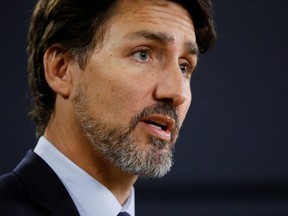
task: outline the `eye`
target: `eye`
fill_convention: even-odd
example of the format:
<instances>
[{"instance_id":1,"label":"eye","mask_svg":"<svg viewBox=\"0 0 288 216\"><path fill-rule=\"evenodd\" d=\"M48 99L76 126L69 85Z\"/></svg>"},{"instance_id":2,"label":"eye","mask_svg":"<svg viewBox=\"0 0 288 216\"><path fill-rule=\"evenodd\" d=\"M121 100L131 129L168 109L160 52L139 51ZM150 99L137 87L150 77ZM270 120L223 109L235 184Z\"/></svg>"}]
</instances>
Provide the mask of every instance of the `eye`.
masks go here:
<instances>
[{"instance_id":1,"label":"eye","mask_svg":"<svg viewBox=\"0 0 288 216\"><path fill-rule=\"evenodd\" d=\"M188 63L183 63L179 65L180 69L182 73L187 75L191 75L194 70L194 67L190 64L187 62Z\"/></svg>"},{"instance_id":2,"label":"eye","mask_svg":"<svg viewBox=\"0 0 288 216\"><path fill-rule=\"evenodd\" d=\"M180 69L183 74L184 74L188 73L190 68L191 68L189 64L185 63L186 64L180 64Z\"/></svg>"},{"instance_id":3,"label":"eye","mask_svg":"<svg viewBox=\"0 0 288 216\"><path fill-rule=\"evenodd\" d=\"M149 60L150 56L150 49L146 48L142 48L133 53L132 57L137 61L140 62L147 62Z\"/></svg>"}]
</instances>

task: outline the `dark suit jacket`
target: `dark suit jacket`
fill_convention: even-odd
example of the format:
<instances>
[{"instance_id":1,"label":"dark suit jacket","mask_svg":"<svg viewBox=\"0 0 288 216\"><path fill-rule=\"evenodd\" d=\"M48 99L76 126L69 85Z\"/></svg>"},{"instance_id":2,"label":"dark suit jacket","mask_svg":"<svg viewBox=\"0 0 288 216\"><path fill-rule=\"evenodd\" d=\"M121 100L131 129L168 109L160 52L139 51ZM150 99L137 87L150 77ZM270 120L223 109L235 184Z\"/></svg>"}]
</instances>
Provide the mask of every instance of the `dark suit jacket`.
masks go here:
<instances>
[{"instance_id":1,"label":"dark suit jacket","mask_svg":"<svg viewBox=\"0 0 288 216\"><path fill-rule=\"evenodd\" d=\"M12 172L0 177L0 216L40 216L44 215L63 216L80 216L69 194L60 180L50 167L36 154L31 149L20 163Z\"/></svg>"}]
</instances>

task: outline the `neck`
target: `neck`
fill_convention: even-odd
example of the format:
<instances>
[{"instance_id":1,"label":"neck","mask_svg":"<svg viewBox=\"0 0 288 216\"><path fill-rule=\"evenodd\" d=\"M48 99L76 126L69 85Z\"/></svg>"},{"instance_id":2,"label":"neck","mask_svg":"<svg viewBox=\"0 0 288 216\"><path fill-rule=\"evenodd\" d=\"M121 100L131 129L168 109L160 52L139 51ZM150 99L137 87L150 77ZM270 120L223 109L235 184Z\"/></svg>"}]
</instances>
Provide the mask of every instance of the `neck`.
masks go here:
<instances>
[{"instance_id":1,"label":"neck","mask_svg":"<svg viewBox=\"0 0 288 216\"><path fill-rule=\"evenodd\" d=\"M67 157L82 169L88 173L112 192L121 205L123 205L131 193L131 189L133 185L137 180L137 176L126 173L120 170L104 157L100 154L83 133L78 129L74 126L76 125L71 122L63 121L63 119L58 118L57 114L53 114L51 118L44 135L53 145ZM59 113L59 115L66 115L63 113Z\"/></svg>"}]
</instances>

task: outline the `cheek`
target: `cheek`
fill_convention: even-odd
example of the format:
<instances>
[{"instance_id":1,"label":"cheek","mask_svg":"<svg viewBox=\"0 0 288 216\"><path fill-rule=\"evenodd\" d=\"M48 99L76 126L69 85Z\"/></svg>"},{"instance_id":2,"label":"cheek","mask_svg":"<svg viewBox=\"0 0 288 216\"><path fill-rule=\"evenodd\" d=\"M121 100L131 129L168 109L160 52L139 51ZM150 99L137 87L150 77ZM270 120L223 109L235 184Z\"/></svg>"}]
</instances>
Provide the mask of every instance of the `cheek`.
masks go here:
<instances>
[{"instance_id":1,"label":"cheek","mask_svg":"<svg viewBox=\"0 0 288 216\"><path fill-rule=\"evenodd\" d=\"M134 81L123 82L119 81L114 85L111 88L111 95L115 103L112 104L114 111L112 112L123 112L127 114L127 116L132 115L133 115L141 109L145 104L145 100L147 103L147 100L148 90L143 89L145 88L140 88L141 84L134 80Z\"/></svg>"},{"instance_id":2,"label":"cheek","mask_svg":"<svg viewBox=\"0 0 288 216\"><path fill-rule=\"evenodd\" d=\"M89 94L90 108L94 116L98 116L100 118L104 118L112 123L123 123L125 122L135 115L135 113L142 109L145 103L144 100L145 100L144 91L143 89L139 89L139 85L137 82L126 79L121 79L115 80L109 79L111 80L103 80L99 85L95 84L90 86L88 94Z\"/></svg>"}]
</instances>

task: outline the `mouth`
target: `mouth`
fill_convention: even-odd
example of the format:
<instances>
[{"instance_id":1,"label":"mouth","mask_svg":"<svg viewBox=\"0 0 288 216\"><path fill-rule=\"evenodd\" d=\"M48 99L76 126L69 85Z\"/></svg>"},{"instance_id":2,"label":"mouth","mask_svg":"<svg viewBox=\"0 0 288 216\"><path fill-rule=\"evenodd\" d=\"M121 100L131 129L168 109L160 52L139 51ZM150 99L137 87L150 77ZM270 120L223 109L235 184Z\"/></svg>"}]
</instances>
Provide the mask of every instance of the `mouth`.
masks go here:
<instances>
[{"instance_id":1,"label":"mouth","mask_svg":"<svg viewBox=\"0 0 288 216\"><path fill-rule=\"evenodd\" d=\"M166 122L159 122L151 120L148 120L144 121L145 123L160 129L164 131L168 131L168 127Z\"/></svg>"},{"instance_id":2,"label":"mouth","mask_svg":"<svg viewBox=\"0 0 288 216\"><path fill-rule=\"evenodd\" d=\"M157 114L153 115L152 115L142 118L140 121L145 128L146 132L147 132L151 135L159 139L167 141L171 141L172 134L171 134L173 129L175 126L175 120L171 117L163 115Z\"/></svg>"}]
</instances>

